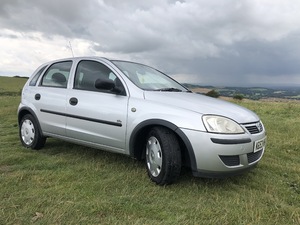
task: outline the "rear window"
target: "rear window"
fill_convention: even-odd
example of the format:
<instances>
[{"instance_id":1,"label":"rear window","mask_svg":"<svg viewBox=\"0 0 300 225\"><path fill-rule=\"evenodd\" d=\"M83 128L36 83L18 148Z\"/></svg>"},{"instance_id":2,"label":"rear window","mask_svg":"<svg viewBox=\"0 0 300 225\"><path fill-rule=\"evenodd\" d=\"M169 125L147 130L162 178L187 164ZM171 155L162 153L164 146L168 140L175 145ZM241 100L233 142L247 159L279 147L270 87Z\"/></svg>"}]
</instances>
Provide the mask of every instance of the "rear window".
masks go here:
<instances>
[{"instance_id":1,"label":"rear window","mask_svg":"<svg viewBox=\"0 0 300 225\"><path fill-rule=\"evenodd\" d=\"M47 65L43 67L34 75L34 76L31 80L29 84L29 86L35 86L38 80L42 73L45 69L47 66Z\"/></svg>"}]
</instances>

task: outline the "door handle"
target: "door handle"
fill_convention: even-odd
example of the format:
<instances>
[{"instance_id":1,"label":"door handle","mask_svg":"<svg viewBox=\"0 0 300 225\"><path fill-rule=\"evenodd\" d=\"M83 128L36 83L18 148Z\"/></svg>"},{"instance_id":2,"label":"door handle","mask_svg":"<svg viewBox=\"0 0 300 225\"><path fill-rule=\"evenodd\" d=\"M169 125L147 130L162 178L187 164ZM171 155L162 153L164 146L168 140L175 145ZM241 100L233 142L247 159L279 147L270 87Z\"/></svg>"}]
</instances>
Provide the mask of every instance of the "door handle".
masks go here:
<instances>
[{"instance_id":1,"label":"door handle","mask_svg":"<svg viewBox=\"0 0 300 225\"><path fill-rule=\"evenodd\" d=\"M35 100L40 100L41 96L41 95L37 93L36 95L35 93Z\"/></svg>"},{"instance_id":2,"label":"door handle","mask_svg":"<svg viewBox=\"0 0 300 225\"><path fill-rule=\"evenodd\" d=\"M74 97L72 97L71 99L70 97L69 103L74 106L77 105L78 101L78 99Z\"/></svg>"}]
</instances>

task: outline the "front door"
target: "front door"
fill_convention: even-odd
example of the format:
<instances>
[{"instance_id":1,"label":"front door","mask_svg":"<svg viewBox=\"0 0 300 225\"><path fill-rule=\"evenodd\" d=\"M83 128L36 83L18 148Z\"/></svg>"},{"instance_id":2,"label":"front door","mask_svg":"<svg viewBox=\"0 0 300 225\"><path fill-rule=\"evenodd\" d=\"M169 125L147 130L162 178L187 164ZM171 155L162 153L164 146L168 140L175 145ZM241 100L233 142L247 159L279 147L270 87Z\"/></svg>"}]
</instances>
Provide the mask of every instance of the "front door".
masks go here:
<instances>
[{"instance_id":1,"label":"front door","mask_svg":"<svg viewBox=\"0 0 300 225\"><path fill-rule=\"evenodd\" d=\"M127 121L127 112L128 96L126 93L123 85L115 74L108 67L97 61L83 60L78 63L75 75L74 86L72 90L70 88L67 99L67 136L74 140L78 140L87 144L96 145L112 151L120 152L124 152L125 144L125 137ZM123 92L119 94L114 93L110 91L100 90L95 88L95 81L100 78L110 79L116 82L123 88Z\"/></svg>"}]
</instances>

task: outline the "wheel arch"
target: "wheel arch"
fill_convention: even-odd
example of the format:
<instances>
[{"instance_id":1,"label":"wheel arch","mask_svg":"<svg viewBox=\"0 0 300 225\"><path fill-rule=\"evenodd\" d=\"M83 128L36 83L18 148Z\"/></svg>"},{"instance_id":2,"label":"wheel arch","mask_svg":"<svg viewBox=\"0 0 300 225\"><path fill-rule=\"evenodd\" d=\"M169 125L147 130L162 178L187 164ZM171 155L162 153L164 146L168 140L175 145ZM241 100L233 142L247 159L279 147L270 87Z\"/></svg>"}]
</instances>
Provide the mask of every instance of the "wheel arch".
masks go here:
<instances>
[{"instance_id":1,"label":"wheel arch","mask_svg":"<svg viewBox=\"0 0 300 225\"><path fill-rule=\"evenodd\" d=\"M143 159L145 153L143 152L144 144L146 140L146 136L150 129L154 126L162 126L167 128L173 131L176 135L178 139L181 148L182 154L183 159L186 166L190 167L193 171L197 171L196 159L195 156L194 151L190 142L188 138L181 129L174 124L168 121L159 119L151 119L144 121L137 125L134 129L131 135L129 143L129 150L130 156L139 160Z\"/></svg>"},{"instance_id":2,"label":"wheel arch","mask_svg":"<svg viewBox=\"0 0 300 225\"><path fill-rule=\"evenodd\" d=\"M25 107L21 108L18 112L18 121L19 127L21 122L21 121L24 116L28 114L32 115L34 118L36 122L40 132L42 132L42 130L38 119L36 115L32 109L28 107Z\"/></svg>"}]
</instances>

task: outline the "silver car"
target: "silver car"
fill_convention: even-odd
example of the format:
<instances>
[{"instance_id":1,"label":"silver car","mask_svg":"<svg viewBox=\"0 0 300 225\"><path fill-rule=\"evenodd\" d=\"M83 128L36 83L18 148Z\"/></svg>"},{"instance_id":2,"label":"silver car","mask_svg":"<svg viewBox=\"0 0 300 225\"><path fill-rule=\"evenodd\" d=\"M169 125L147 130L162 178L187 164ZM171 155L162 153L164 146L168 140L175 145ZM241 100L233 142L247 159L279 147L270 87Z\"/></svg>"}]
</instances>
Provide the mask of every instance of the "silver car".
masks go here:
<instances>
[{"instance_id":1,"label":"silver car","mask_svg":"<svg viewBox=\"0 0 300 225\"><path fill-rule=\"evenodd\" d=\"M264 127L258 116L250 110L228 102L194 93L161 72L148 66L132 62L95 57L79 57L57 60L41 65L29 79L23 88L21 102L18 109L19 132L21 142L26 148L39 149L43 147L47 137L59 138L70 142L114 152L128 155L139 160L145 161L148 174L151 180L160 185L170 184L179 177L182 166L190 167L194 176L205 177L221 177L240 173L254 167L261 159L265 150L266 136Z\"/></svg>"}]
</instances>

